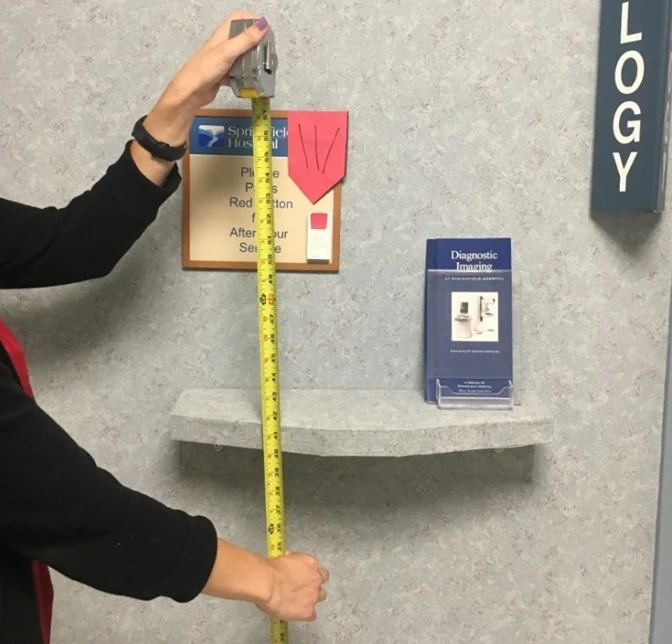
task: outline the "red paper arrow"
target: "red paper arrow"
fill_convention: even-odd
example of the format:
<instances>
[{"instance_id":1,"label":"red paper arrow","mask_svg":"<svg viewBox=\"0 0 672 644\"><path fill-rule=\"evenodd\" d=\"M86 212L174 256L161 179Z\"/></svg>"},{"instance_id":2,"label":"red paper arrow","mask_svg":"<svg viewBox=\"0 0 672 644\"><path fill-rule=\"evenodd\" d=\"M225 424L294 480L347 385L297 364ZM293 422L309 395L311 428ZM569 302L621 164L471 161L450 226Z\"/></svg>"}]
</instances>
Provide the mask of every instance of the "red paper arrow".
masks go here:
<instances>
[{"instance_id":1,"label":"red paper arrow","mask_svg":"<svg viewBox=\"0 0 672 644\"><path fill-rule=\"evenodd\" d=\"M299 188L311 202L315 203L344 178L346 169L346 159L348 128L348 113L344 111L289 111L288 116L288 157L289 175Z\"/></svg>"}]
</instances>

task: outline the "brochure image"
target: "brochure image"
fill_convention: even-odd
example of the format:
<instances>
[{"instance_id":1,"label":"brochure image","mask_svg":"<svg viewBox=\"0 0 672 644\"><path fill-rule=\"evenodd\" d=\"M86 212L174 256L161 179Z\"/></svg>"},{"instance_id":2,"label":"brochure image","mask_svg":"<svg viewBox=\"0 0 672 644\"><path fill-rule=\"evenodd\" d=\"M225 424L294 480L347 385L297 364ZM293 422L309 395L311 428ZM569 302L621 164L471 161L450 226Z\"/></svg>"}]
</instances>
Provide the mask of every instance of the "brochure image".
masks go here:
<instances>
[{"instance_id":1,"label":"brochure image","mask_svg":"<svg viewBox=\"0 0 672 644\"><path fill-rule=\"evenodd\" d=\"M499 334L497 308L498 292L452 292L452 311L458 313L452 317L452 341L457 342L498 342Z\"/></svg>"}]
</instances>

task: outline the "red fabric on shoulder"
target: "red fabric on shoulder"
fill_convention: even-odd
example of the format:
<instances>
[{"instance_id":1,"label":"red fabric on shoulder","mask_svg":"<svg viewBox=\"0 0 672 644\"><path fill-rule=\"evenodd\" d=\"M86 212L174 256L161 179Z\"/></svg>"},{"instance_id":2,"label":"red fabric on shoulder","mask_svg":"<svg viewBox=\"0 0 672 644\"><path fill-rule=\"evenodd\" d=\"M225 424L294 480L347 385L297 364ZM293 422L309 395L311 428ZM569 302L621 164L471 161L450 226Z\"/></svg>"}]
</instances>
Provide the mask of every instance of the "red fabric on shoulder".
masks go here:
<instances>
[{"instance_id":1,"label":"red fabric on shoulder","mask_svg":"<svg viewBox=\"0 0 672 644\"><path fill-rule=\"evenodd\" d=\"M41 562L33 561L32 566L33 579L36 595L44 644L50 644L50 640L53 604L53 588L48 567ZM18 340L4 322L0 318L0 342L6 351L18 376L22 387L27 395L34 397L30 382L28 369L23 348Z\"/></svg>"}]
</instances>

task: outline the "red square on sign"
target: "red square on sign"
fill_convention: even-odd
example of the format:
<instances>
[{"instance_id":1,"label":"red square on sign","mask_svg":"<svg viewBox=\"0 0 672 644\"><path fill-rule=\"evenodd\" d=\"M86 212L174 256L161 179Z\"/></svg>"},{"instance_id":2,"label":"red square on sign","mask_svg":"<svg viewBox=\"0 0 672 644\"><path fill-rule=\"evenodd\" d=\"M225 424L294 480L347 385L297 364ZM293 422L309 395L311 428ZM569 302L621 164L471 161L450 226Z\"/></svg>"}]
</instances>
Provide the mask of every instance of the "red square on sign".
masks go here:
<instances>
[{"instance_id":1,"label":"red square on sign","mask_svg":"<svg viewBox=\"0 0 672 644\"><path fill-rule=\"evenodd\" d=\"M328 216L327 213L311 213L311 229L327 229L327 220Z\"/></svg>"}]
</instances>

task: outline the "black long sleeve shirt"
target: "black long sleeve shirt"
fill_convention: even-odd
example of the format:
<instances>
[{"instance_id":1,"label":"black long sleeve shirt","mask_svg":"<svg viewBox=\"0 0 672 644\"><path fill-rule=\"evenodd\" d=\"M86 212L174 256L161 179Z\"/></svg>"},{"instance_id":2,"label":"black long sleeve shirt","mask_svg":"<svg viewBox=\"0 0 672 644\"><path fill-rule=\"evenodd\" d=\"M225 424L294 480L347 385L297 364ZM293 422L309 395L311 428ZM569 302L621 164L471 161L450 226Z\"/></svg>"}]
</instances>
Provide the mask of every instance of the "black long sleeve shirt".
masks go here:
<instances>
[{"instance_id":1,"label":"black long sleeve shirt","mask_svg":"<svg viewBox=\"0 0 672 644\"><path fill-rule=\"evenodd\" d=\"M40 560L65 576L105 592L147 600L161 596L188 602L201 592L214 565L217 535L210 520L178 511L121 484L86 452L38 405L21 387L6 352L0 346L0 643L35 644L41 642L36 604L30 576L30 559ZM177 189L181 178L175 167L162 188L152 183L136 168L128 144L121 156L92 188L62 207L38 208L0 199L0 289L34 288L74 283L106 276L154 220L162 203Z\"/></svg>"}]
</instances>

